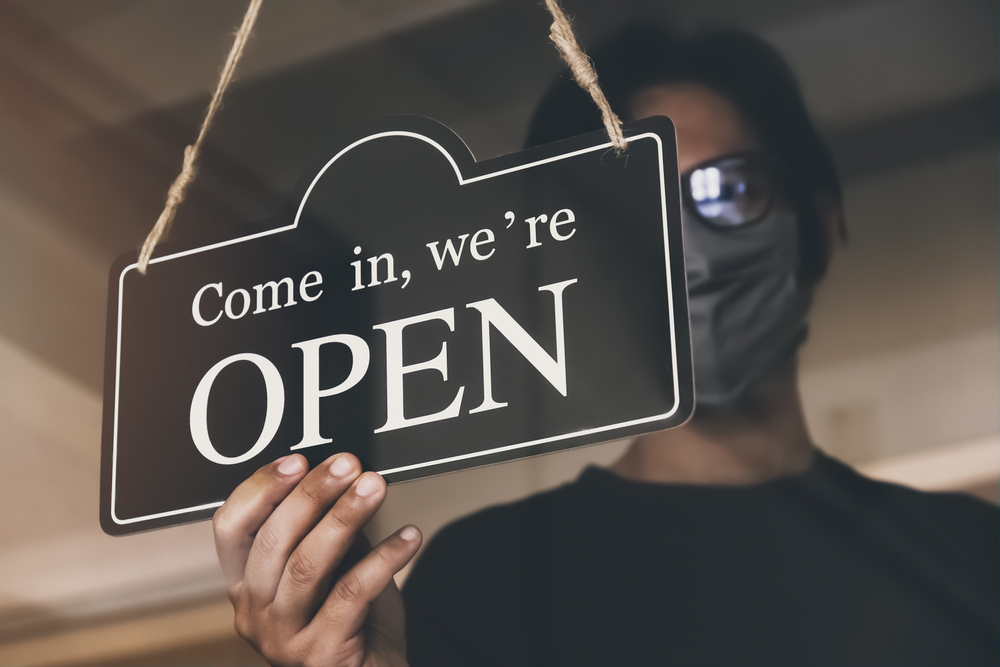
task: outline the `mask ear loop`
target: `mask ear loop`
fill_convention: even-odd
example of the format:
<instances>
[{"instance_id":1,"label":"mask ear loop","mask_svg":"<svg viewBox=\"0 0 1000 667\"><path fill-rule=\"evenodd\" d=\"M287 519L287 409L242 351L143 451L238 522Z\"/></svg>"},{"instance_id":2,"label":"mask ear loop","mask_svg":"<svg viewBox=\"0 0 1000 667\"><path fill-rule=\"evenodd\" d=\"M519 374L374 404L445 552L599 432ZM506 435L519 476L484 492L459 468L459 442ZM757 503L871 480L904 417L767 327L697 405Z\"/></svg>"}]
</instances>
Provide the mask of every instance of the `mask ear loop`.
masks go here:
<instances>
[{"instance_id":1,"label":"mask ear loop","mask_svg":"<svg viewBox=\"0 0 1000 667\"><path fill-rule=\"evenodd\" d=\"M182 170L169 189L165 206L157 221L149 233L139 253L138 268L140 274L145 275L153 252L160 239L167 234L176 214L177 209L184 200L188 189L196 174L196 163L209 128L221 106L222 98L229 85L255 23L263 0L251 0L242 23L235 36L234 42L221 72L220 77L195 142L185 148ZM612 110L598 83L596 73L589 58L580 49L569 21L556 0L546 0L546 5L553 18L550 35L565 62L570 68L577 83L590 94L601 111L603 120L616 153L621 154L627 147L620 119Z\"/></svg>"}]
</instances>

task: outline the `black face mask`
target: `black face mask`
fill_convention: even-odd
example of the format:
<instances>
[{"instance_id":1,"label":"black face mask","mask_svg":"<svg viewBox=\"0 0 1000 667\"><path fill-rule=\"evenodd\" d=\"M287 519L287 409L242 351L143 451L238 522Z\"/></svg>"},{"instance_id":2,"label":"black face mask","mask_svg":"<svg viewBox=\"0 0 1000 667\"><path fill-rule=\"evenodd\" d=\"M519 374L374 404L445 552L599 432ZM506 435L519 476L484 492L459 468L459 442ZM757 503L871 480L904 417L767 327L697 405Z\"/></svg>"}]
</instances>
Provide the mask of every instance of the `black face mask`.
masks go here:
<instances>
[{"instance_id":1,"label":"black face mask","mask_svg":"<svg viewBox=\"0 0 1000 667\"><path fill-rule=\"evenodd\" d=\"M793 352L806 339L811 290L798 285L798 239L796 215L783 206L773 203L772 179L763 163L753 165L752 159L765 159L759 155L728 157L699 166L683 175L685 206L682 214L697 403L706 407L737 403L753 386Z\"/></svg>"}]
</instances>

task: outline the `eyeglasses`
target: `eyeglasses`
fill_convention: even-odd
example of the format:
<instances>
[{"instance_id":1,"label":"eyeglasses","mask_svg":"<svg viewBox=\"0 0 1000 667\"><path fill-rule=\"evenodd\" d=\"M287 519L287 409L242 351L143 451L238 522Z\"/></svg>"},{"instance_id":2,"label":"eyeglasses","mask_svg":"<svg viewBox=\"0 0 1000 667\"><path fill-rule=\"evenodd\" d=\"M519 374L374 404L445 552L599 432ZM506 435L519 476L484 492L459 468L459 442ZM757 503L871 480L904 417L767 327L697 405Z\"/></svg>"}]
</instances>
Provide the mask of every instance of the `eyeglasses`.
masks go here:
<instances>
[{"instance_id":1,"label":"eyeglasses","mask_svg":"<svg viewBox=\"0 0 1000 667\"><path fill-rule=\"evenodd\" d=\"M717 228L735 228L748 225L761 219L770 211L775 187L775 175L774 160L762 151L724 156L697 165L683 174L681 178L682 191L685 203L705 223Z\"/></svg>"}]
</instances>

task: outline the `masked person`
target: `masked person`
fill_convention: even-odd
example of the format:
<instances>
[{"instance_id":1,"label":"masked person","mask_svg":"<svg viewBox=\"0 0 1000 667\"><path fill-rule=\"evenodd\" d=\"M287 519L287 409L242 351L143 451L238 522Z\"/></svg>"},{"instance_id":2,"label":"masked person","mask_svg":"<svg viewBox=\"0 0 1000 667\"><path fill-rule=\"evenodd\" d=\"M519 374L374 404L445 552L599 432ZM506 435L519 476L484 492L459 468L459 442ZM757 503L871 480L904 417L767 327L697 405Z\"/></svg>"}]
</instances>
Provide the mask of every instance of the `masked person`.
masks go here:
<instances>
[{"instance_id":1,"label":"masked person","mask_svg":"<svg viewBox=\"0 0 1000 667\"><path fill-rule=\"evenodd\" d=\"M609 101L627 120L666 114L677 128L697 405L696 416L684 427L639 437L612 469L589 468L573 484L467 517L443 529L426 549L407 581L402 601L390 578L419 548L417 529L406 527L356 562L345 556L356 534L384 499L384 483L349 455L337 455L308 474L299 456L276 461L235 491L216 517L217 540L241 634L274 663L356 664L409 661L415 664L996 664L998 657L998 510L966 495L924 493L867 479L814 448L806 430L797 391L795 352L806 337L809 304L841 230L839 182L830 156L810 124L794 79L777 52L755 37L735 32L714 32L680 42L645 28L632 28L592 55ZM567 78L559 78L546 94L532 122L529 144L543 143L602 128L593 103Z\"/></svg>"}]
</instances>

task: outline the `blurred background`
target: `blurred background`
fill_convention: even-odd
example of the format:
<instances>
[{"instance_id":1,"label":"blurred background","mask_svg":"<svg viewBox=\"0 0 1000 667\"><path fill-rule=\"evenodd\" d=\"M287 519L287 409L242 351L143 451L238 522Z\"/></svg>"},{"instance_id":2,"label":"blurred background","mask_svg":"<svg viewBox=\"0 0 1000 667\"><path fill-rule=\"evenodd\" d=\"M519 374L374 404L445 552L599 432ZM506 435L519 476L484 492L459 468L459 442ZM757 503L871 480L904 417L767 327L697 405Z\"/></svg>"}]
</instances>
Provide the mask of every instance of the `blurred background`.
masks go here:
<instances>
[{"instance_id":1,"label":"blurred background","mask_svg":"<svg viewBox=\"0 0 1000 667\"><path fill-rule=\"evenodd\" d=\"M167 188L179 169L184 146L193 139L246 1L44 0L0 4L0 665L85 664L257 664L261 661L234 633L208 522L123 538L106 537L97 525L101 402L108 269L115 256L138 247L162 208ZM626 21L645 17L684 27L734 24L762 34L784 54L801 80L805 98L842 171L850 239L821 286L801 364L803 396L812 436L819 447L873 475L923 488L958 490L996 501L1000 462L1000 383L997 305L998 209L998 4L992 0L674 0L563 0L584 48ZM265 2L252 40L215 125L192 194L179 212L173 239L273 215L324 140L375 117L403 112L430 116L454 128L480 160L520 149L531 111L561 63L547 36L550 18L539 0L273 0ZM612 462L626 443L612 443L395 486L368 534L375 540L409 521L429 535L454 517L570 480L586 465Z\"/></svg>"}]
</instances>

